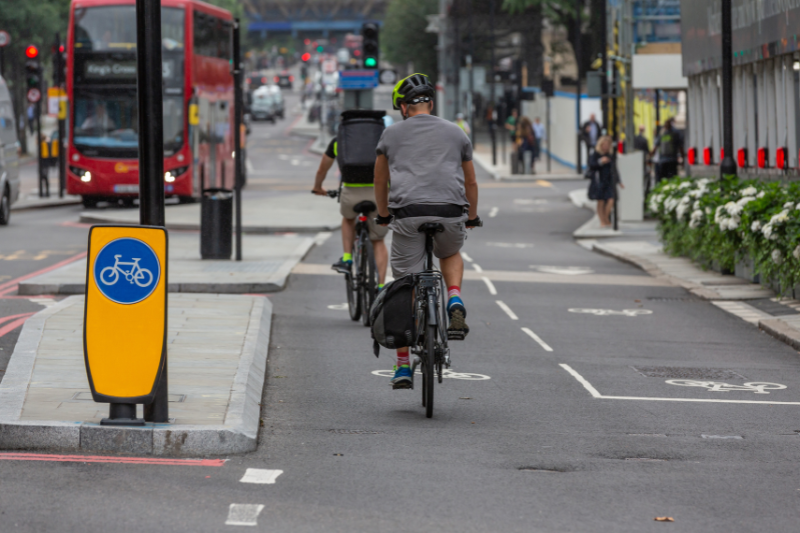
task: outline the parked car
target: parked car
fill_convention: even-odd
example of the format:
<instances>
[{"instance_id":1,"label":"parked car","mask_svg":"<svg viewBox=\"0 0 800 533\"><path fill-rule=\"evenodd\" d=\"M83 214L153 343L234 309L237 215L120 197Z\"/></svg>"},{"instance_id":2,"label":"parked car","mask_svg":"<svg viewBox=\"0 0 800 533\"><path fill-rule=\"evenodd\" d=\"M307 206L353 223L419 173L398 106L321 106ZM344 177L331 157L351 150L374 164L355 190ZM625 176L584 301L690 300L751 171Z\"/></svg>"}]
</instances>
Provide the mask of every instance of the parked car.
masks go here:
<instances>
[{"instance_id":1,"label":"parked car","mask_svg":"<svg viewBox=\"0 0 800 533\"><path fill-rule=\"evenodd\" d=\"M18 200L20 192L19 165L18 151L20 146L18 142L11 97L9 90L4 79L0 76L0 225L8 225L10 218L11 205Z\"/></svg>"},{"instance_id":2,"label":"parked car","mask_svg":"<svg viewBox=\"0 0 800 533\"><path fill-rule=\"evenodd\" d=\"M253 102L251 106L251 113L252 120L267 120L273 123L276 121L275 111L274 96L268 87L261 87L253 92Z\"/></svg>"},{"instance_id":3,"label":"parked car","mask_svg":"<svg viewBox=\"0 0 800 533\"><path fill-rule=\"evenodd\" d=\"M284 99L282 93L280 89L277 85L272 85L270 88L273 96L274 104L275 115L283 120L285 117L285 106Z\"/></svg>"},{"instance_id":4,"label":"parked car","mask_svg":"<svg viewBox=\"0 0 800 533\"><path fill-rule=\"evenodd\" d=\"M292 90L294 80L294 76L290 75L287 71L284 71L274 77L275 82L280 88L285 89Z\"/></svg>"}]
</instances>

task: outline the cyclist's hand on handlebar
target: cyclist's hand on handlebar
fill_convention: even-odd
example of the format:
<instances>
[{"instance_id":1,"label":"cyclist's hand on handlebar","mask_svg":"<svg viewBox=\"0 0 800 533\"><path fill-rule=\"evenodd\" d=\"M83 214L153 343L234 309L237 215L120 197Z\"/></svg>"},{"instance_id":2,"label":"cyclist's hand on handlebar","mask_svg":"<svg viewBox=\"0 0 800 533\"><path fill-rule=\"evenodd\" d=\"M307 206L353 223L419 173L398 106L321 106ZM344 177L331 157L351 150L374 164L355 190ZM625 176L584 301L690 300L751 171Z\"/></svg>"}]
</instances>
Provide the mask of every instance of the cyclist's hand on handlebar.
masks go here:
<instances>
[{"instance_id":1,"label":"cyclist's hand on handlebar","mask_svg":"<svg viewBox=\"0 0 800 533\"><path fill-rule=\"evenodd\" d=\"M381 226L388 226L391 222L393 218L393 215L389 214L386 216L382 216L379 212L377 216L375 219L375 223Z\"/></svg>"},{"instance_id":2,"label":"cyclist's hand on handlebar","mask_svg":"<svg viewBox=\"0 0 800 533\"><path fill-rule=\"evenodd\" d=\"M474 229L476 227L481 227L483 226L483 222L480 218L480 217L476 215L474 219L469 219L465 224L466 228L470 229Z\"/></svg>"},{"instance_id":3,"label":"cyclist's hand on handlebar","mask_svg":"<svg viewBox=\"0 0 800 533\"><path fill-rule=\"evenodd\" d=\"M321 196L327 196L328 194L326 190L321 187L317 188L313 188L311 192L316 195Z\"/></svg>"}]
</instances>

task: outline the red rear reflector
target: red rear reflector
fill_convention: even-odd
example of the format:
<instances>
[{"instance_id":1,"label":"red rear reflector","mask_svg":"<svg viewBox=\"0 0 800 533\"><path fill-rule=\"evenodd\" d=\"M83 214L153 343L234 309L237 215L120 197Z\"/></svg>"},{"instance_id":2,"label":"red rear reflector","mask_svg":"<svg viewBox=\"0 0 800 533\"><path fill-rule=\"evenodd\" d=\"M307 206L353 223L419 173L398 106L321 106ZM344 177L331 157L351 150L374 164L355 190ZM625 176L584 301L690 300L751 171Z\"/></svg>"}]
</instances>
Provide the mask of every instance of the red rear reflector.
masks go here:
<instances>
[{"instance_id":1,"label":"red rear reflector","mask_svg":"<svg viewBox=\"0 0 800 533\"><path fill-rule=\"evenodd\" d=\"M687 157L689 165L696 165L697 163L697 149L693 147L689 149L687 153Z\"/></svg>"},{"instance_id":2,"label":"red rear reflector","mask_svg":"<svg viewBox=\"0 0 800 533\"><path fill-rule=\"evenodd\" d=\"M757 159L757 164L759 168L768 168L769 164L768 155L768 149L764 147L758 148Z\"/></svg>"},{"instance_id":3,"label":"red rear reflector","mask_svg":"<svg viewBox=\"0 0 800 533\"><path fill-rule=\"evenodd\" d=\"M367 217L359 214L358 219L361 222L365 222L367 221Z\"/></svg>"},{"instance_id":4,"label":"red rear reflector","mask_svg":"<svg viewBox=\"0 0 800 533\"><path fill-rule=\"evenodd\" d=\"M737 153L737 163L740 168L746 168L747 166L747 149L745 148L740 148Z\"/></svg>"},{"instance_id":5,"label":"red rear reflector","mask_svg":"<svg viewBox=\"0 0 800 533\"><path fill-rule=\"evenodd\" d=\"M786 169L788 166L788 162L787 151L785 147L777 148L776 155L776 167L780 169Z\"/></svg>"}]
</instances>

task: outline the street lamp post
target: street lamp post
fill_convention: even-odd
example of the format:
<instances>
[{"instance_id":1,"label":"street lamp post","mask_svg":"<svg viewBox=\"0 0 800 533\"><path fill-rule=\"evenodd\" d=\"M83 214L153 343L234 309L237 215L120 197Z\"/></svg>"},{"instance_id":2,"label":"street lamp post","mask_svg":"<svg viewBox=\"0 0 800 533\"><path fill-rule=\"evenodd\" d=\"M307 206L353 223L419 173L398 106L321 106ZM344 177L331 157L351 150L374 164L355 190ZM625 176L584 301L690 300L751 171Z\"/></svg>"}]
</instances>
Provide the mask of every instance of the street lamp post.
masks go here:
<instances>
[{"instance_id":1,"label":"street lamp post","mask_svg":"<svg viewBox=\"0 0 800 533\"><path fill-rule=\"evenodd\" d=\"M576 60L577 79L576 82L576 137L577 150L576 161L576 168L578 173L582 173L581 134L581 58L582 54L581 49L581 22L582 0L575 0L575 43L574 52Z\"/></svg>"},{"instance_id":2,"label":"street lamp post","mask_svg":"<svg viewBox=\"0 0 800 533\"><path fill-rule=\"evenodd\" d=\"M164 155L163 142L163 111L161 13L160 0L136 0L137 46L137 72L139 140L139 183L140 225L165 227L164 178L163 159ZM154 402L144 406L144 417L146 421L163 423L169 420L168 401L167 359L165 354L161 377L156 386L156 392Z\"/></svg>"},{"instance_id":3,"label":"street lamp post","mask_svg":"<svg viewBox=\"0 0 800 533\"><path fill-rule=\"evenodd\" d=\"M736 177L737 169L733 156L733 117L732 88L732 9L730 0L722 0L722 81L723 103L723 145L724 155L720 167L721 179L727 177Z\"/></svg>"}]
</instances>

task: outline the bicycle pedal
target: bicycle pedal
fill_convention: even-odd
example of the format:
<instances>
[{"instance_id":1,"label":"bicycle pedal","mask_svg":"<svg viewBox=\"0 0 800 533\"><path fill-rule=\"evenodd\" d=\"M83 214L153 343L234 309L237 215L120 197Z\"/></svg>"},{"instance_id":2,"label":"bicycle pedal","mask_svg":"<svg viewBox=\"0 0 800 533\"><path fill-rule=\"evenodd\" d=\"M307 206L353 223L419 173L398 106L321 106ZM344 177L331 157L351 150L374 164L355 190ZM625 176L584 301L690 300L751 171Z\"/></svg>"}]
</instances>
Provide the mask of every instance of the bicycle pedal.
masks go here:
<instances>
[{"instance_id":1,"label":"bicycle pedal","mask_svg":"<svg viewBox=\"0 0 800 533\"><path fill-rule=\"evenodd\" d=\"M466 338L468 331L462 330L448 330L447 332L448 340L462 341Z\"/></svg>"},{"instance_id":2,"label":"bicycle pedal","mask_svg":"<svg viewBox=\"0 0 800 533\"><path fill-rule=\"evenodd\" d=\"M396 384L392 384L393 391L394 390L409 389L413 389L413 383L405 381Z\"/></svg>"}]
</instances>

